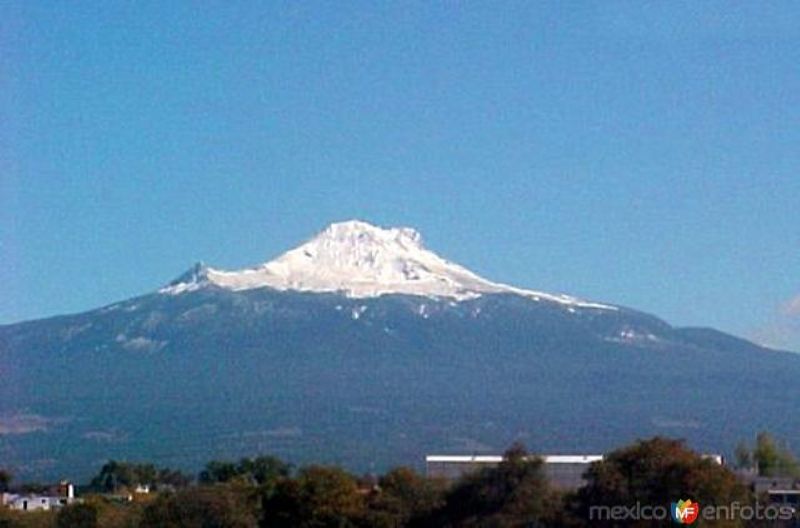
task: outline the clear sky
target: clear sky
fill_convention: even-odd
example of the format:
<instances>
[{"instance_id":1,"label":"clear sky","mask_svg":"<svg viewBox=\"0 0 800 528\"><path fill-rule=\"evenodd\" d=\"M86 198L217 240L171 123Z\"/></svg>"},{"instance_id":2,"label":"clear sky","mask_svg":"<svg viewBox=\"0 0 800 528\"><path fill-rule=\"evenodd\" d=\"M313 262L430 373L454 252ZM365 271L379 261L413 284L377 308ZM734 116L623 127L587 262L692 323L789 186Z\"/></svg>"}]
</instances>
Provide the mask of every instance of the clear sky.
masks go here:
<instances>
[{"instance_id":1,"label":"clear sky","mask_svg":"<svg viewBox=\"0 0 800 528\"><path fill-rule=\"evenodd\" d=\"M800 350L800 7L797 2L291 2L5 2L0 2L0 323L86 310L156 289L199 259L223 269L257 264L305 240L331 221L357 218L383 225L410 225L421 231L431 249L492 279L640 308L679 325L705 325Z\"/></svg>"}]
</instances>

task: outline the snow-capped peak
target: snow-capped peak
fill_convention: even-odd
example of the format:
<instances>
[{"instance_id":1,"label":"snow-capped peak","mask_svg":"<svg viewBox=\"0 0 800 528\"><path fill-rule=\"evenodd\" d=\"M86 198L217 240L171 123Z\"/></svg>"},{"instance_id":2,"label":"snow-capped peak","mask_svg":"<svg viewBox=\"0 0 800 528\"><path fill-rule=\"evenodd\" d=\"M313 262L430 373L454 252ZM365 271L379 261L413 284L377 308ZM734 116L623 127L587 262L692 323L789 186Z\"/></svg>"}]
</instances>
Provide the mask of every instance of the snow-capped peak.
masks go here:
<instances>
[{"instance_id":1,"label":"snow-capped peak","mask_svg":"<svg viewBox=\"0 0 800 528\"><path fill-rule=\"evenodd\" d=\"M237 271L218 270L199 264L160 291L174 294L197 289L210 284L230 290L243 290L267 287L272 289L318 292L340 292L355 298L375 297L386 294L402 294L463 300L490 293L512 293L534 298L590 308L613 308L606 305L585 302L565 295L556 295L520 289L486 280L457 264L447 261L424 247L421 235L414 229L402 227L384 229L361 221L354 220L332 224L303 245L291 250L260 266Z\"/></svg>"}]
</instances>

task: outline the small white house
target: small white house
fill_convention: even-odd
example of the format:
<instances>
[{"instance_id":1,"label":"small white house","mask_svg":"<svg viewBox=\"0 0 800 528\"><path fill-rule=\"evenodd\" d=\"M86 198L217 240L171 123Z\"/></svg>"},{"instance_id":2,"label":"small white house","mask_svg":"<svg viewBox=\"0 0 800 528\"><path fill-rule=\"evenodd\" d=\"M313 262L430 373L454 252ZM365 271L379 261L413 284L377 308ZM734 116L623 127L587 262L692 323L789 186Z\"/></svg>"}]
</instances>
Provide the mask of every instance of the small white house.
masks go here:
<instances>
[{"instance_id":1,"label":"small white house","mask_svg":"<svg viewBox=\"0 0 800 528\"><path fill-rule=\"evenodd\" d=\"M47 511L65 506L73 503L77 501L74 495L74 486L70 483L66 481L62 481L58 487L58 493L50 495L3 493L0 497L0 505L4 506L10 509L20 511Z\"/></svg>"},{"instance_id":2,"label":"small white house","mask_svg":"<svg viewBox=\"0 0 800 528\"><path fill-rule=\"evenodd\" d=\"M148 484L137 484L137 485L134 490L134 493L139 494L149 494L150 492L150 485Z\"/></svg>"},{"instance_id":3,"label":"small white house","mask_svg":"<svg viewBox=\"0 0 800 528\"><path fill-rule=\"evenodd\" d=\"M38 511L36 510L46 511L64 506L71 502L69 498L58 496L50 496L31 494L20 495L18 494L4 494L3 500L5 505L12 510L25 511Z\"/></svg>"}]
</instances>

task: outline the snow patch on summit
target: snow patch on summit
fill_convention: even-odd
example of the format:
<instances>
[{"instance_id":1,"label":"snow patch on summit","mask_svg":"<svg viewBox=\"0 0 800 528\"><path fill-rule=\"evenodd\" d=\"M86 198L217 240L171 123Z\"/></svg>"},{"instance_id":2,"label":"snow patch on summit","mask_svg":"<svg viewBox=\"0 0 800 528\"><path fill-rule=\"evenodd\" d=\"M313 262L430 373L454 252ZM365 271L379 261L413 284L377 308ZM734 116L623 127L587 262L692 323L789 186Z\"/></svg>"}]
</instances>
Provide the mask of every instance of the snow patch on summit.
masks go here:
<instances>
[{"instance_id":1,"label":"snow patch on summit","mask_svg":"<svg viewBox=\"0 0 800 528\"><path fill-rule=\"evenodd\" d=\"M534 300L545 300L583 308L616 309L612 306L584 301L565 295L557 295L522 289L486 280L463 267L442 258L424 247L421 235L415 230L407 227L385 229L356 220L332 224L306 243L256 267L235 271L216 270L199 263L159 292L170 294L179 294L211 285L235 291L263 288L309 292L338 292L352 298L367 298L390 294L398 294L450 299L458 301L474 298L493 293L511 293L528 297Z\"/></svg>"}]
</instances>

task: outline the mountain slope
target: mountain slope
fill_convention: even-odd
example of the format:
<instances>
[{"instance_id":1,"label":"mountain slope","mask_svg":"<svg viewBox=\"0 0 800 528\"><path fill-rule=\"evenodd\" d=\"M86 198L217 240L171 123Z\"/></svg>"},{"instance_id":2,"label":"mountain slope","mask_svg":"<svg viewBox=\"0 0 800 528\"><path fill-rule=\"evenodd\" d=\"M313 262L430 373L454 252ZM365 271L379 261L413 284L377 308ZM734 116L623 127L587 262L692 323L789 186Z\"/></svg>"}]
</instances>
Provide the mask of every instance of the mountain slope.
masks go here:
<instances>
[{"instance_id":1,"label":"mountain slope","mask_svg":"<svg viewBox=\"0 0 800 528\"><path fill-rule=\"evenodd\" d=\"M655 317L637 311L500 286L491 291L485 280L450 264L438 268L426 262L424 272L453 281L423 280L415 295L408 295L410 277L393 273L398 251L391 242L372 253L359 243L317 250L322 269L307 270L293 262L296 250L276 259L287 266L261 266L270 281L284 268L291 279L272 287L225 283L203 266L190 271L166 289L86 313L0 327L0 458L24 478L81 477L93 472L106 457L142 460L194 469L208 459L270 452L299 463L310 461L343 463L357 471L380 469L392 464L418 464L426 453L498 452L517 438L545 452L598 452L640 436L656 434L684 437L700 450L724 451L763 428L790 439L799 437L800 356L778 352L708 329L677 329ZM419 239L398 229L399 238Z\"/></svg>"},{"instance_id":2,"label":"mountain slope","mask_svg":"<svg viewBox=\"0 0 800 528\"><path fill-rule=\"evenodd\" d=\"M237 271L218 270L199 264L161 290L162 293L177 294L210 285L236 291L267 287L279 290L322 292L339 292L354 298L374 297L387 294L402 294L461 300L491 293L512 293L571 305L610 309L614 307L579 300L565 295L557 295L521 289L489 281L458 265L440 257L423 246L421 235L411 228L382 229L361 221L349 221L333 224L306 243L281 255L273 260L256 267Z\"/></svg>"}]
</instances>

